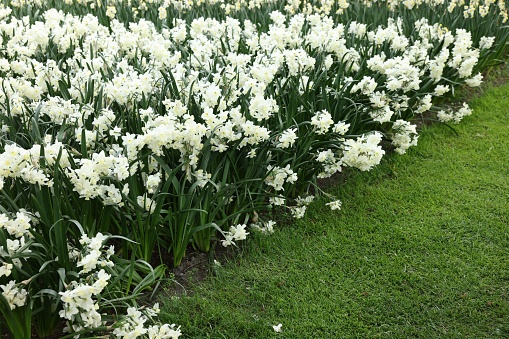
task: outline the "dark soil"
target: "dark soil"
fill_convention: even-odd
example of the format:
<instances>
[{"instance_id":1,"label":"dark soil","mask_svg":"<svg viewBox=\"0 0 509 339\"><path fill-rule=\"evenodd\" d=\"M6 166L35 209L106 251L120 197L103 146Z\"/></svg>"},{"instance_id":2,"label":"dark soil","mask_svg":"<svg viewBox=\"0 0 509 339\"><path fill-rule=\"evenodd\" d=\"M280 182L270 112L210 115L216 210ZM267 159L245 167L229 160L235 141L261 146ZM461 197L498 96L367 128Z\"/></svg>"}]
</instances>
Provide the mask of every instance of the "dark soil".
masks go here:
<instances>
[{"instance_id":1,"label":"dark soil","mask_svg":"<svg viewBox=\"0 0 509 339\"><path fill-rule=\"evenodd\" d=\"M164 262L170 269L172 275L171 280L173 280L170 285L165 287L165 294L170 297L188 295L193 293L193 287L214 274L214 261L223 264L232 260L236 257L236 253L235 249L226 248L219 245L211 249L211 253L202 253L192 248L191 246L187 249L186 254L179 266L173 268L173 258L168 256L168 261Z\"/></svg>"}]
</instances>

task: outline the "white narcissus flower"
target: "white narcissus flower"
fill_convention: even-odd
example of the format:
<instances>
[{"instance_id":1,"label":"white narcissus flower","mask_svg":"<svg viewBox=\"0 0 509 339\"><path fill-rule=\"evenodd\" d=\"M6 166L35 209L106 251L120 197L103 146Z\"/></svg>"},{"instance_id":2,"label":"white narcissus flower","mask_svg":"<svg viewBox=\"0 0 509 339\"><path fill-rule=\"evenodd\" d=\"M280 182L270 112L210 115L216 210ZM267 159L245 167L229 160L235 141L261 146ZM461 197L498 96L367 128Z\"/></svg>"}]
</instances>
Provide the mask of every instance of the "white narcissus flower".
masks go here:
<instances>
[{"instance_id":1,"label":"white narcissus flower","mask_svg":"<svg viewBox=\"0 0 509 339\"><path fill-rule=\"evenodd\" d=\"M10 235L15 237L20 238L25 235L30 235L29 231L30 231L31 227L30 223L31 221L30 217L25 213L20 211L16 213L16 219L8 219L5 214L0 214L0 228L4 228Z\"/></svg>"},{"instance_id":2,"label":"white narcissus flower","mask_svg":"<svg viewBox=\"0 0 509 339\"><path fill-rule=\"evenodd\" d=\"M221 241L222 246L225 247L232 245L236 245L235 244L233 240L233 235L228 232L229 233L225 233L225 239Z\"/></svg>"},{"instance_id":3,"label":"white narcissus flower","mask_svg":"<svg viewBox=\"0 0 509 339\"><path fill-rule=\"evenodd\" d=\"M354 93L361 91L360 92L365 95L369 95L374 92L377 86L376 82L373 78L368 76L364 76L360 81L352 86L351 92Z\"/></svg>"},{"instance_id":4,"label":"white narcissus flower","mask_svg":"<svg viewBox=\"0 0 509 339\"><path fill-rule=\"evenodd\" d=\"M331 208L331 210L340 210L342 204L340 200L335 200L337 201L333 201L325 204Z\"/></svg>"},{"instance_id":5,"label":"white narcissus flower","mask_svg":"<svg viewBox=\"0 0 509 339\"><path fill-rule=\"evenodd\" d=\"M107 16L111 19L113 19L114 18L116 14L116 10L115 6L107 6L106 15Z\"/></svg>"},{"instance_id":6,"label":"white narcissus flower","mask_svg":"<svg viewBox=\"0 0 509 339\"><path fill-rule=\"evenodd\" d=\"M178 327L177 328L175 324L164 324L160 326L158 325L149 326L147 334L149 339L172 339L179 338L182 334L180 330L180 326Z\"/></svg>"},{"instance_id":7,"label":"white narcissus flower","mask_svg":"<svg viewBox=\"0 0 509 339\"><path fill-rule=\"evenodd\" d=\"M481 73L478 73L478 74L471 78L465 80L465 82L468 86L473 87L477 87L481 85L483 77Z\"/></svg>"},{"instance_id":8,"label":"white narcissus flower","mask_svg":"<svg viewBox=\"0 0 509 339\"><path fill-rule=\"evenodd\" d=\"M276 222L270 220L265 224L264 231L265 232L270 234L274 232L274 227L276 223Z\"/></svg>"},{"instance_id":9,"label":"white narcissus flower","mask_svg":"<svg viewBox=\"0 0 509 339\"><path fill-rule=\"evenodd\" d=\"M240 225L230 227L230 232L235 240L245 240L247 235L250 233L246 232L246 225L244 224L238 224Z\"/></svg>"},{"instance_id":10,"label":"white narcissus flower","mask_svg":"<svg viewBox=\"0 0 509 339\"><path fill-rule=\"evenodd\" d=\"M490 49L492 46L495 40L495 37L490 37L482 36L479 43L479 47L481 50L486 49Z\"/></svg>"},{"instance_id":11,"label":"white narcissus flower","mask_svg":"<svg viewBox=\"0 0 509 339\"><path fill-rule=\"evenodd\" d=\"M82 273L87 273L91 271L96 268L99 259L101 255L100 251L96 249L93 249L81 260L77 263L77 267L83 267L83 269L79 272Z\"/></svg>"},{"instance_id":12,"label":"white narcissus flower","mask_svg":"<svg viewBox=\"0 0 509 339\"><path fill-rule=\"evenodd\" d=\"M311 195L304 197L305 198L298 196L300 197L295 198L295 203L296 201L297 206L309 206L314 199L315 197L312 195Z\"/></svg>"},{"instance_id":13,"label":"white narcissus flower","mask_svg":"<svg viewBox=\"0 0 509 339\"><path fill-rule=\"evenodd\" d=\"M437 85L435 89L433 94L436 96L441 96L450 91L450 89L449 85Z\"/></svg>"},{"instance_id":14,"label":"white narcissus flower","mask_svg":"<svg viewBox=\"0 0 509 339\"><path fill-rule=\"evenodd\" d=\"M281 196L277 196L279 197L271 197L269 198L269 202L271 205L278 206L283 206L285 203L285 198Z\"/></svg>"},{"instance_id":15,"label":"white narcissus flower","mask_svg":"<svg viewBox=\"0 0 509 339\"><path fill-rule=\"evenodd\" d=\"M106 257L101 250L104 246L104 242L108 239L108 236L98 232L94 238L90 238L85 234L82 235L80 242L84 247L86 255L82 259L77 262L77 267L83 267L79 274L88 273L92 271L98 267L113 266L113 262L109 260L114 250L113 245L107 250L105 251Z\"/></svg>"},{"instance_id":16,"label":"white narcissus flower","mask_svg":"<svg viewBox=\"0 0 509 339\"><path fill-rule=\"evenodd\" d=\"M335 161L334 154L330 149L325 150L327 151L322 151L317 154L316 159L318 162L323 163L327 163Z\"/></svg>"},{"instance_id":17,"label":"white narcissus flower","mask_svg":"<svg viewBox=\"0 0 509 339\"><path fill-rule=\"evenodd\" d=\"M449 122L451 121L456 124L460 122L463 118L464 117L472 114L472 110L469 107L467 103L463 103L463 106L459 109L460 110L454 111L450 109L446 111L442 110L437 113L437 118L442 122Z\"/></svg>"},{"instance_id":18,"label":"white narcissus flower","mask_svg":"<svg viewBox=\"0 0 509 339\"><path fill-rule=\"evenodd\" d=\"M7 301L11 310L14 310L15 308L24 306L26 301L27 294L28 294L26 290L20 287L16 286L16 281L12 280L6 285L0 285L0 289L2 289L2 295Z\"/></svg>"},{"instance_id":19,"label":"white narcissus flower","mask_svg":"<svg viewBox=\"0 0 509 339\"><path fill-rule=\"evenodd\" d=\"M330 127L334 124L334 122L330 113L325 110L321 110L323 111L316 112L314 116L311 119L311 123L315 128L317 134L324 134L328 132Z\"/></svg>"},{"instance_id":20,"label":"white narcissus flower","mask_svg":"<svg viewBox=\"0 0 509 339\"><path fill-rule=\"evenodd\" d=\"M269 174L265 179L266 184L273 187L277 191L284 190L283 186L286 182L290 183L294 183L298 180L297 174L290 169L290 165L288 165L284 168L270 165L266 167L269 172Z\"/></svg>"},{"instance_id":21,"label":"white narcissus flower","mask_svg":"<svg viewBox=\"0 0 509 339\"><path fill-rule=\"evenodd\" d=\"M160 6L158 9L158 16L160 20L165 20L167 17L167 8L163 6Z\"/></svg>"},{"instance_id":22,"label":"white narcissus flower","mask_svg":"<svg viewBox=\"0 0 509 339\"><path fill-rule=\"evenodd\" d=\"M333 130L334 133L338 133L340 135L344 135L348 132L350 125L351 124L343 122L339 122L334 125Z\"/></svg>"},{"instance_id":23,"label":"white narcissus flower","mask_svg":"<svg viewBox=\"0 0 509 339\"><path fill-rule=\"evenodd\" d=\"M354 21L349 24L348 32L349 34L353 34L358 38L363 38L367 31L367 25L362 23L359 23L355 21Z\"/></svg>"},{"instance_id":24,"label":"white narcissus flower","mask_svg":"<svg viewBox=\"0 0 509 339\"><path fill-rule=\"evenodd\" d=\"M210 180L212 176L211 174L201 169L200 169L193 173L193 175L196 179L197 184L201 187L205 187L206 185Z\"/></svg>"},{"instance_id":25,"label":"white narcissus flower","mask_svg":"<svg viewBox=\"0 0 509 339\"><path fill-rule=\"evenodd\" d=\"M158 173L151 175L148 176L146 181L147 191L147 192L151 194L154 193L158 186L161 180L161 174L159 171Z\"/></svg>"},{"instance_id":26,"label":"white narcissus flower","mask_svg":"<svg viewBox=\"0 0 509 339\"><path fill-rule=\"evenodd\" d=\"M416 110L415 109L415 113L423 113L428 110L432 107L432 96L431 94L427 94L419 100L419 104Z\"/></svg>"},{"instance_id":27,"label":"white narcissus flower","mask_svg":"<svg viewBox=\"0 0 509 339\"><path fill-rule=\"evenodd\" d=\"M144 208L147 212L152 213L154 212L156 207L156 203L150 198L145 194L145 195L137 197L137 203L140 207Z\"/></svg>"},{"instance_id":28,"label":"white narcissus flower","mask_svg":"<svg viewBox=\"0 0 509 339\"><path fill-rule=\"evenodd\" d=\"M379 144L382 140L382 135L378 132L367 135L363 135L355 140L353 139L347 139L344 143L344 148L342 162L348 166L355 167L363 171L369 170L375 165L379 164L385 152Z\"/></svg>"},{"instance_id":29,"label":"white narcissus flower","mask_svg":"<svg viewBox=\"0 0 509 339\"><path fill-rule=\"evenodd\" d=\"M252 228L265 234L270 234L274 233L274 225L277 224L273 221L271 220L267 222L262 222L250 224Z\"/></svg>"},{"instance_id":30,"label":"white narcissus flower","mask_svg":"<svg viewBox=\"0 0 509 339\"><path fill-rule=\"evenodd\" d=\"M296 128L291 129L291 128L282 132L278 139L277 140L276 147L282 148L283 149L288 148L293 146L297 138L298 138L296 132Z\"/></svg>"},{"instance_id":31,"label":"white narcissus flower","mask_svg":"<svg viewBox=\"0 0 509 339\"><path fill-rule=\"evenodd\" d=\"M418 138L418 134L416 130L416 126L407 121L399 119L394 122L392 129L393 129L392 144L396 147L395 151L399 154L405 154L407 149L411 147L417 145Z\"/></svg>"},{"instance_id":32,"label":"white narcissus flower","mask_svg":"<svg viewBox=\"0 0 509 339\"><path fill-rule=\"evenodd\" d=\"M272 115L274 113L278 111L278 107L276 101L271 98L266 98L262 95L256 95L251 99L249 107L249 112L252 117L258 121L268 120Z\"/></svg>"},{"instance_id":33,"label":"white narcissus flower","mask_svg":"<svg viewBox=\"0 0 509 339\"><path fill-rule=\"evenodd\" d=\"M302 206L294 206L290 207L290 211L293 217L297 219L298 219L302 218L305 214L307 208L308 207L304 205Z\"/></svg>"},{"instance_id":34,"label":"white narcissus flower","mask_svg":"<svg viewBox=\"0 0 509 339\"><path fill-rule=\"evenodd\" d=\"M0 279L2 276L6 276L6 277L10 276L13 266L13 264L8 263L4 262L3 262L1 267L0 265Z\"/></svg>"},{"instance_id":35,"label":"white narcissus flower","mask_svg":"<svg viewBox=\"0 0 509 339\"><path fill-rule=\"evenodd\" d=\"M231 245L235 245L234 241L245 240L248 234L249 234L246 230L247 225L243 224L238 224L238 225L230 227L229 232L224 233L225 239L220 242L222 242L222 246L226 247Z\"/></svg>"}]
</instances>

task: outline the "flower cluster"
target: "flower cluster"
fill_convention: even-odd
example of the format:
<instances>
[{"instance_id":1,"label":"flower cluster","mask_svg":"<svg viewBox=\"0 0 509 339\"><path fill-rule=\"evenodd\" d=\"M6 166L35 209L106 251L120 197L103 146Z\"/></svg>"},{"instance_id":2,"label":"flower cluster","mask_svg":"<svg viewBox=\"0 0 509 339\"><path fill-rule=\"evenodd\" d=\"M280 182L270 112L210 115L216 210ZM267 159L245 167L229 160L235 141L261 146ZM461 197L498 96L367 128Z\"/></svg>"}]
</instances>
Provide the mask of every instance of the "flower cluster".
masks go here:
<instances>
[{"instance_id":1,"label":"flower cluster","mask_svg":"<svg viewBox=\"0 0 509 339\"><path fill-rule=\"evenodd\" d=\"M74 281L67 288L66 292L60 292L63 309L59 313L60 317L69 321L66 332L77 332L87 328L93 329L101 326L103 323L101 316L98 312L99 306L97 302L93 297L99 295L106 286L111 276L102 269L98 272L87 276L82 283Z\"/></svg>"},{"instance_id":2,"label":"flower cluster","mask_svg":"<svg viewBox=\"0 0 509 339\"><path fill-rule=\"evenodd\" d=\"M106 252L106 256L104 258L101 249L104 243L108 238L108 237L99 232L96 236L91 239L85 234L81 237L80 242L85 248L85 254L77 263L77 267L83 267L83 269L79 272L80 274L87 273L97 268L97 266L103 267L107 266L111 267L114 263L109 260L114 253L114 247L110 246Z\"/></svg>"},{"instance_id":3,"label":"flower cluster","mask_svg":"<svg viewBox=\"0 0 509 339\"><path fill-rule=\"evenodd\" d=\"M277 166L273 167L274 166L269 165L267 169L269 174L265 179L265 183L270 186L273 187L276 192L284 190L284 183L295 183L298 179L297 175L294 171L290 169L290 164L283 168Z\"/></svg>"},{"instance_id":4,"label":"flower cluster","mask_svg":"<svg viewBox=\"0 0 509 339\"><path fill-rule=\"evenodd\" d=\"M398 120L394 122L392 129L393 128L392 144L396 147L395 151L399 154L405 154L407 149L412 146L416 146L418 139L418 135L416 131L416 126L407 121L403 120Z\"/></svg>"},{"instance_id":5,"label":"flower cluster","mask_svg":"<svg viewBox=\"0 0 509 339\"><path fill-rule=\"evenodd\" d=\"M6 300L11 310L14 310L15 308L24 306L26 302L27 296L27 291L17 284L12 279L8 284L4 285L0 285L0 287L2 290L2 295Z\"/></svg>"},{"instance_id":6,"label":"flower cluster","mask_svg":"<svg viewBox=\"0 0 509 339\"><path fill-rule=\"evenodd\" d=\"M122 319L112 333L118 338L138 338L146 335L149 338L174 339L181 336L180 327L178 327L174 324L154 325L150 325L152 318L156 316L159 312L159 306L157 303L151 308L138 309L133 307L128 307L126 316Z\"/></svg>"},{"instance_id":7,"label":"flower cluster","mask_svg":"<svg viewBox=\"0 0 509 339\"><path fill-rule=\"evenodd\" d=\"M246 230L247 225L243 224L238 224L238 225L230 227L229 231L225 233L225 239L221 241L222 245L225 247L232 245L236 245L234 241L245 240L247 235L249 234Z\"/></svg>"},{"instance_id":8,"label":"flower cluster","mask_svg":"<svg viewBox=\"0 0 509 339\"><path fill-rule=\"evenodd\" d=\"M362 136L356 139L349 139L345 141L342 162L349 166L357 168L365 172L381 162L382 157L385 152L380 145L383 136L377 132L371 134Z\"/></svg>"},{"instance_id":9,"label":"flower cluster","mask_svg":"<svg viewBox=\"0 0 509 339\"><path fill-rule=\"evenodd\" d=\"M295 219L299 219L303 217L304 216L308 206L314 200L314 196L310 195L309 196L303 197L297 197L295 200L296 205L294 206L290 206L289 208L292 215Z\"/></svg>"},{"instance_id":10,"label":"flower cluster","mask_svg":"<svg viewBox=\"0 0 509 339\"><path fill-rule=\"evenodd\" d=\"M274 227L276 223L272 220L270 220L266 222L262 222L252 223L251 226L252 228L264 234L272 234L274 231Z\"/></svg>"},{"instance_id":11,"label":"flower cluster","mask_svg":"<svg viewBox=\"0 0 509 339\"><path fill-rule=\"evenodd\" d=\"M159 240L171 249L176 259L191 241L206 252L221 229L223 247L247 237L247 224L231 226L232 220L244 220L267 204L284 207L296 218L302 217L312 199L307 192L316 179L328 177L348 166L370 171L383 157L382 137L402 154L418 140L416 127L409 122L415 115L436 110L437 99L455 92L452 84L481 85L481 69L500 53L508 31L496 25L508 19L504 1L383 0L355 2L324 0L247 0L61 1L57 9L40 0L15 0L0 4L0 185L0 288L11 309L53 301L71 333L105 325L103 298L124 283L114 277L117 263L129 256L149 261ZM156 325L152 321L157 309L138 309L123 305L127 315L113 325L116 337L178 338L180 331L175 325ZM466 105L457 111L438 111L439 120L458 122L472 111ZM463 20L436 21L429 6ZM275 223L256 221L254 228L270 234ZM120 235L124 240L106 248L107 234ZM343 20L342 13L362 13L357 21ZM341 208L340 200L326 204L335 211ZM405 22L409 9L416 20ZM471 33L469 27L484 28Z\"/></svg>"},{"instance_id":12,"label":"flower cluster","mask_svg":"<svg viewBox=\"0 0 509 339\"><path fill-rule=\"evenodd\" d=\"M472 110L469 107L467 103L463 103L462 107L461 108L457 110L449 109L446 111L442 110L438 112L437 116L440 121L444 122L448 122L459 123L464 117L472 114Z\"/></svg>"}]
</instances>

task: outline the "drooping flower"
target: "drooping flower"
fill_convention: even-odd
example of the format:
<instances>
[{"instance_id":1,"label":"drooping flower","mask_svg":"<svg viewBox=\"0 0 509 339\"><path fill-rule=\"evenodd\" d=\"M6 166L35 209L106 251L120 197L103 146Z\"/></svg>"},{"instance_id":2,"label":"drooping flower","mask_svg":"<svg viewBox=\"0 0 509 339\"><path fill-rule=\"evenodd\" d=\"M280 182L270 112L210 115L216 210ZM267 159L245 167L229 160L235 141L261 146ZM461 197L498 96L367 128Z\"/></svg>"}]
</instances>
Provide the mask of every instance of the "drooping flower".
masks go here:
<instances>
[{"instance_id":1,"label":"drooping flower","mask_svg":"<svg viewBox=\"0 0 509 339\"><path fill-rule=\"evenodd\" d=\"M18 286L18 284L13 280L5 285L0 285L2 292L3 297L5 298L11 310L13 310L18 307L21 307L25 305L27 296L28 294L26 290Z\"/></svg>"}]
</instances>

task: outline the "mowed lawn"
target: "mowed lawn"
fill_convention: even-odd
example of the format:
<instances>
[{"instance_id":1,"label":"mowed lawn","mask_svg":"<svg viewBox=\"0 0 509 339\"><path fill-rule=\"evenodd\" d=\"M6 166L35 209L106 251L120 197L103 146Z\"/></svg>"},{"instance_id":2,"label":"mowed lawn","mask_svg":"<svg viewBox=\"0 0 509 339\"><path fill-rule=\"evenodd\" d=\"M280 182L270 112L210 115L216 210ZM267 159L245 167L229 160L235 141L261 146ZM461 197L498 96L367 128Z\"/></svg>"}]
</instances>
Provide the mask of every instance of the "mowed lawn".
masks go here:
<instances>
[{"instance_id":1,"label":"mowed lawn","mask_svg":"<svg viewBox=\"0 0 509 339\"><path fill-rule=\"evenodd\" d=\"M185 338L509 338L509 85L488 89L479 97L469 102L475 112L454 128L458 135L444 125L433 125L422 129L418 147L410 149L408 155L387 157L382 164L369 173L353 172L344 180L326 189L328 193L338 196L343 202L342 211L331 211L325 204L328 200L317 200L304 218L290 225L278 226L276 232L268 237L256 235L230 260L217 270L217 274L188 289L186 294L175 298L171 287L158 296L162 304L162 320L181 325ZM282 324L281 333L275 332L272 325Z\"/></svg>"}]
</instances>

